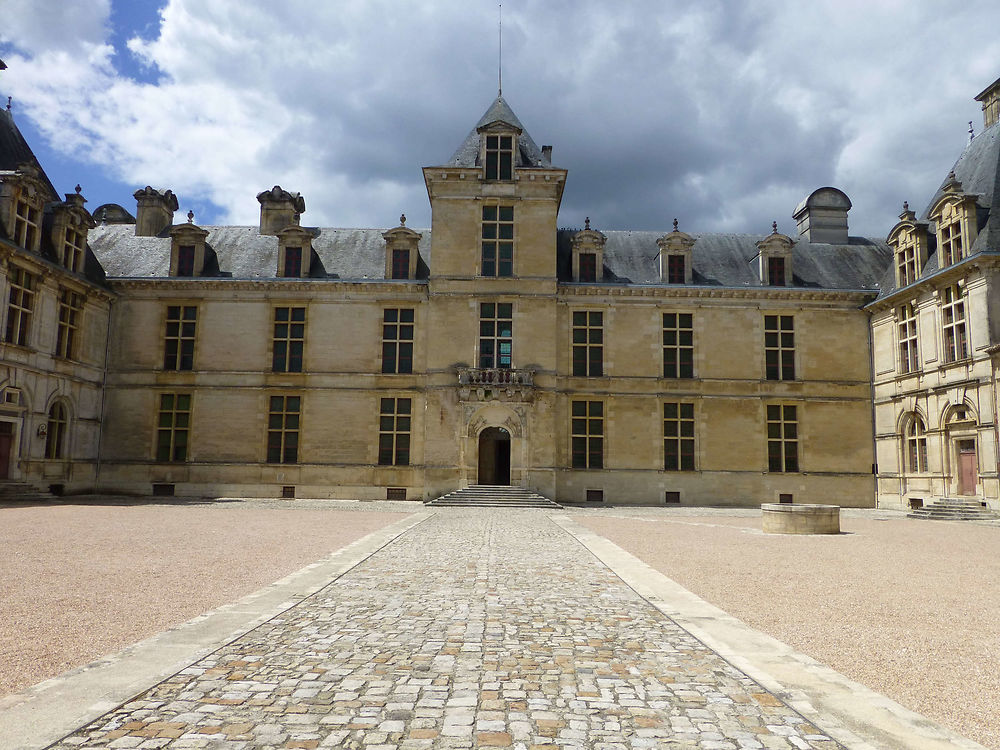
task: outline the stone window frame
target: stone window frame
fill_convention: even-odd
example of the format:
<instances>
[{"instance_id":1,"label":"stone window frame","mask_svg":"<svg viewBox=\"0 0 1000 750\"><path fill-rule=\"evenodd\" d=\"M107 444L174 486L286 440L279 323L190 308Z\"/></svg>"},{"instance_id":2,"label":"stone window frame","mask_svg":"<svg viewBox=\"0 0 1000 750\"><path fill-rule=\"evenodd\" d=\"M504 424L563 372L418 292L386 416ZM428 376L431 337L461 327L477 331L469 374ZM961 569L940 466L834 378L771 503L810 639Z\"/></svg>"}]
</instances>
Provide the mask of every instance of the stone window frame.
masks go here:
<instances>
[{"instance_id":1,"label":"stone window frame","mask_svg":"<svg viewBox=\"0 0 1000 750\"><path fill-rule=\"evenodd\" d=\"M604 310L578 309L571 311L571 372L573 377L604 377Z\"/></svg>"},{"instance_id":2,"label":"stone window frame","mask_svg":"<svg viewBox=\"0 0 1000 750\"><path fill-rule=\"evenodd\" d=\"M915 213L909 209L908 203L904 203L902 212L899 216L900 221L893 227L887 238L887 243L893 248L894 268L897 287L904 287L917 281L928 256L928 222L917 221Z\"/></svg>"},{"instance_id":3,"label":"stone window frame","mask_svg":"<svg viewBox=\"0 0 1000 750\"><path fill-rule=\"evenodd\" d=\"M275 273L278 278L309 278L311 270L312 254L312 233L308 230L295 223L275 232L278 239L278 266ZM289 261L297 254L297 268L289 268Z\"/></svg>"},{"instance_id":4,"label":"stone window frame","mask_svg":"<svg viewBox=\"0 0 1000 750\"><path fill-rule=\"evenodd\" d=\"M903 375L915 373L920 371L919 347L918 332L919 334L918 312L913 302L908 302L896 308L896 326L898 346L898 372Z\"/></svg>"},{"instance_id":5,"label":"stone window frame","mask_svg":"<svg viewBox=\"0 0 1000 750\"><path fill-rule=\"evenodd\" d=\"M400 218L400 225L381 234L386 243L385 252L385 278L395 280L407 280L416 278L419 255L419 244L422 234L415 231L405 226L406 217L404 213ZM405 266L401 263L405 259Z\"/></svg>"},{"instance_id":6,"label":"stone window frame","mask_svg":"<svg viewBox=\"0 0 1000 750\"><path fill-rule=\"evenodd\" d=\"M47 419L45 450L45 458L49 460L60 460L66 458L68 453L68 447L67 443L69 432L69 408L63 399L55 399L48 410Z\"/></svg>"},{"instance_id":7,"label":"stone window frame","mask_svg":"<svg viewBox=\"0 0 1000 750\"><path fill-rule=\"evenodd\" d=\"M379 410L377 456L377 466L409 466L411 455L413 398L409 396L384 396L379 398Z\"/></svg>"},{"instance_id":8,"label":"stone window frame","mask_svg":"<svg viewBox=\"0 0 1000 750\"><path fill-rule=\"evenodd\" d=\"M274 306L272 311L271 364L271 371L277 373L302 373L305 369L305 337L308 315L306 305L287 304Z\"/></svg>"},{"instance_id":9,"label":"stone window frame","mask_svg":"<svg viewBox=\"0 0 1000 750\"><path fill-rule=\"evenodd\" d=\"M194 370L197 340L198 304L178 302L165 306L163 332L164 330L163 371L184 372Z\"/></svg>"},{"instance_id":10,"label":"stone window frame","mask_svg":"<svg viewBox=\"0 0 1000 750\"><path fill-rule=\"evenodd\" d=\"M514 278L514 258L516 251L516 235L515 206L512 202L490 202L481 204L480 239L480 260L479 275L485 278ZM509 237L503 236L509 227ZM508 273L501 273L504 269Z\"/></svg>"},{"instance_id":11,"label":"stone window frame","mask_svg":"<svg viewBox=\"0 0 1000 750\"><path fill-rule=\"evenodd\" d=\"M694 314L690 312L664 311L661 315L662 375L663 379L681 379L686 380L695 378L695 331Z\"/></svg>"},{"instance_id":12,"label":"stone window frame","mask_svg":"<svg viewBox=\"0 0 1000 750\"><path fill-rule=\"evenodd\" d=\"M571 271L573 281L579 283L597 283L603 281L604 250L607 238L604 234L596 230L591 229L589 216L585 221L585 228L575 233L571 239ZM593 266L593 274L589 273L591 262ZM585 264L584 258L588 259Z\"/></svg>"},{"instance_id":13,"label":"stone window frame","mask_svg":"<svg viewBox=\"0 0 1000 750\"><path fill-rule=\"evenodd\" d=\"M764 239L755 243L758 250L758 273L762 286L788 287L793 285L793 258L792 249L795 243L791 238L777 232L777 224L773 221L772 226L773 231ZM780 259L780 272L777 267L776 259ZM780 279L776 274L780 274Z\"/></svg>"},{"instance_id":14,"label":"stone window frame","mask_svg":"<svg viewBox=\"0 0 1000 750\"><path fill-rule=\"evenodd\" d=\"M13 227L12 240L21 247L33 252L38 252L40 245L43 206L37 201L33 201L27 198L23 194L15 199L12 207L13 217Z\"/></svg>"},{"instance_id":15,"label":"stone window frame","mask_svg":"<svg viewBox=\"0 0 1000 750\"><path fill-rule=\"evenodd\" d=\"M969 346L968 323L965 307L966 298L961 284L953 284L939 290L938 297L940 305L942 348L945 363L949 364L963 361L969 359L971 355Z\"/></svg>"},{"instance_id":16,"label":"stone window frame","mask_svg":"<svg viewBox=\"0 0 1000 750\"><path fill-rule=\"evenodd\" d=\"M267 395L268 412L265 448L265 462L269 464L297 464L299 455L303 398L301 394L295 393L270 394Z\"/></svg>"},{"instance_id":17,"label":"stone window frame","mask_svg":"<svg viewBox=\"0 0 1000 750\"><path fill-rule=\"evenodd\" d=\"M31 326L37 289L38 276L17 265L10 265L7 279L9 287L6 324L4 341L9 344L24 347L30 346L31 336Z\"/></svg>"},{"instance_id":18,"label":"stone window frame","mask_svg":"<svg viewBox=\"0 0 1000 750\"><path fill-rule=\"evenodd\" d=\"M80 334L82 327L81 319L86 297L77 291L60 286L58 293L58 311L57 334L55 356L64 359L70 360L75 359L80 347Z\"/></svg>"},{"instance_id":19,"label":"stone window frame","mask_svg":"<svg viewBox=\"0 0 1000 750\"><path fill-rule=\"evenodd\" d=\"M154 444L154 457L157 462L166 463L183 463L188 461L190 444L191 418L193 407L193 394L180 392L182 393L159 393Z\"/></svg>"},{"instance_id":20,"label":"stone window frame","mask_svg":"<svg viewBox=\"0 0 1000 750\"><path fill-rule=\"evenodd\" d=\"M492 301L479 303L479 329L477 353L478 367L485 369L513 369L513 330L514 308L513 303L509 302ZM501 328L503 322L509 323L509 327L505 329ZM489 344L488 352L484 347ZM504 344L508 347L504 353ZM486 325L491 325L488 332Z\"/></svg>"},{"instance_id":21,"label":"stone window frame","mask_svg":"<svg viewBox=\"0 0 1000 750\"><path fill-rule=\"evenodd\" d=\"M961 261L970 255L978 233L976 205L976 196L967 194L963 190L961 182L957 180L955 174L951 171L942 189L942 194L928 212L928 220L936 224L938 267L943 269Z\"/></svg>"},{"instance_id":22,"label":"stone window frame","mask_svg":"<svg viewBox=\"0 0 1000 750\"><path fill-rule=\"evenodd\" d=\"M696 471L696 454L695 403L690 401L665 401L663 405L663 466L665 472Z\"/></svg>"},{"instance_id":23,"label":"stone window frame","mask_svg":"<svg viewBox=\"0 0 1000 750\"><path fill-rule=\"evenodd\" d=\"M765 403L765 434L767 446L767 470L771 473L801 473L800 432L801 417L797 404L779 403Z\"/></svg>"},{"instance_id":24,"label":"stone window frame","mask_svg":"<svg viewBox=\"0 0 1000 750\"><path fill-rule=\"evenodd\" d=\"M495 131L482 134L483 150L483 179L487 182L509 182L515 180L515 172L516 156L518 148L518 135L513 131Z\"/></svg>"},{"instance_id":25,"label":"stone window frame","mask_svg":"<svg viewBox=\"0 0 1000 750\"><path fill-rule=\"evenodd\" d=\"M795 342L795 316L787 314L765 313L763 322L764 338L764 379L770 381L793 381L797 379L797 348Z\"/></svg>"},{"instance_id":26,"label":"stone window frame","mask_svg":"<svg viewBox=\"0 0 1000 750\"><path fill-rule=\"evenodd\" d=\"M605 466L604 453L606 433L606 405L602 399L572 399L570 410L570 464L573 469L603 470Z\"/></svg>"},{"instance_id":27,"label":"stone window frame","mask_svg":"<svg viewBox=\"0 0 1000 750\"><path fill-rule=\"evenodd\" d=\"M920 474L928 472L927 432L923 418L916 412L911 412L904 416L902 434L902 445L903 461L902 466L904 474Z\"/></svg>"},{"instance_id":28,"label":"stone window frame","mask_svg":"<svg viewBox=\"0 0 1000 750\"><path fill-rule=\"evenodd\" d=\"M382 344L381 373L386 374L413 374L413 354L415 335L415 308L406 308L388 307L383 309L382 332L381 340Z\"/></svg>"}]
</instances>

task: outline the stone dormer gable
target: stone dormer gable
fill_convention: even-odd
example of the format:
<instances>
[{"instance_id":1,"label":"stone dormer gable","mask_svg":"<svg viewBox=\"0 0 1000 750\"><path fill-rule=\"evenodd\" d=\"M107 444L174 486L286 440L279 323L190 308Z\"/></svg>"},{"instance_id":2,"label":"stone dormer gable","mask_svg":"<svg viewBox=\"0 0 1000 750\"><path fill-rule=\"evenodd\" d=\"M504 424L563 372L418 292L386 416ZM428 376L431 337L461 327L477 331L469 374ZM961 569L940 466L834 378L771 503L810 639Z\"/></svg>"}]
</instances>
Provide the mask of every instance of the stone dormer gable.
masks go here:
<instances>
[{"instance_id":1,"label":"stone dormer gable","mask_svg":"<svg viewBox=\"0 0 1000 750\"><path fill-rule=\"evenodd\" d=\"M695 243L695 238L679 230L677 218L675 219L673 231L657 239L660 281L664 283L677 284L690 284L692 280L692 249Z\"/></svg>"},{"instance_id":2,"label":"stone dormer gable","mask_svg":"<svg viewBox=\"0 0 1000 750\"><path fill-rule=\"evenodd\" d=\"M80 192L82 188L78 185L75 193L65 194L65 201L51 205L50 241L58 262L70 271L83 272L89 230L96 226L94 219L84 206L85 200Z\"/></svg>"},{"instance_id":3,"label":"stone dormer gable","mask_svg":"<svg viewBox=\"0 0 1000 750\"><path fill-rule=\"evenodd\" d=\"M603 233L591 229L589 216L585 222L585 228L574 235L571 240L572 256L572 275L573 281L586 283L599 282L603 280L604 250L607 238Z\"/></svg>"},{"instance_id":4,"label":"stone dormer gable","mask_svg":"<svg viewBox=\"0 0 1000 750\"><path fill-rule=\"evenodd\" d=\"M997 79L979 94L975 98L976 101L981 102L982 106L984 121L984 128L989 128L1000 119L1000 79Z\"/></svg>"},{"instance_id":5,"label":"stone dormer gable","mask_svg":"<svg viewBox=\"0 0 1000 750\"><path fill-rule=\"evenodd\" d=\"M277 232L278 244L278 261L277 276L287 278L309 278L312 256L312 242L313 232L300 226L296 223Z\"/></svg>"},{"instance_id":6,"label":"stone dormer gable","mask_svg":"<svg viewBox=\"0 0 1000 750\"><path fill-rule=\"evenodd\" d=\"M928 210L928 220L936 225L938 265L941 269L954 264L971 254L978 231L977 210L977 195L967 193L952 171L939 192L939 196Z\"/></svg>"},{"instance_id":7,"label":"stone dormer gable","mask_svg":"<svg viewBox=\"0 0 1000 750\"><path fill-rule=\"evenodd\" d=\"M848 211L853 207L849 197L842 191L833 187L823 187L814 191L796 207L792 217L797 223L798 234L811 243L848 244Z\"/></svg>"},{"instance_id":8,"label":"stone dormer gable","mask_svg":"<svg viewBox=\"0 0 1000 750\"><path fill-rule=\"evenodd\" d=\"M405 214L400 216L400 225L381 234L386 243L385 260L385 279L415 279L418 259L418 243L423 235L405 226L406 219Z\"/></svg>"},{"instance_id":9,"label":"stone dormer gable","mask_svg":"<svg viewBox=\"0 0 1000 750\"><path fill-rule=\"evenodd\" d=\"M762 240L755 243L757 250L758 272L762 285L769 286L791 286L793 277L792 272L792 249L795 243L791 238L777 231L777 222L772 222L772 233Z\"/></svg>"},{"instance_id":10,"label":"stone dormer gable","mask_svg":"<svg viewBox=\"0 0 1000 750\"><path fill-rule=\"evenodd\" d=\"M276 235L281 230L289 226L299 224L299 217L306 209L304 198L300 193L287 191L276 185L271 189L257 194L257 199L261 206L260 223L260 233L266 235Z\"/></svg>"},{"instance_id":11,"label":"stone dormer gable","mask_svg":"<svg viewBox=\"0 0 1000 750\"><path fill-rule=\"evenodd\" d=\"M172 225L174 212L178 210L178 200L170 189L160 190L147 185L133 194L137 202L136 227L135 232L136 236L158 236Z\"/></svg>"},{"instance_id":12,"label":"stone dormer gable","mask_svg":"<svg viewBox=\"0 0 1000 750\"><path fill-rule=\"evenodd\" d=\"M892 229L887 237L887 242L893 250L897 286L902 287L915 282L928 258L929 239L927 222L917 220L915 213L909 209L908 203L904 203L902 212L899 216L899 221Z\"/></svg>"},{"instance_id":13,"label":"stone dormer gable","mask_svg":"<svg viewBox=\"0 0 1000 750\"><path fill-rule=\"evenodd\" d=\"M0 171L0 216L7 236L16 244L29 251L38 252L40 248L43 214L45 205L55 198L41 170L30 163L21 163L14 170Z\"/></svg>"},{"instance_id":14,"label":"stone dormer gable","mask_svg":"<svg viewBox=\"0 0 1000 750\"><path fill-rule=\"evenodd\" d=\"M169 275L180 277L196 277L204 275L206 264L206 239L209 232L193 223L194 213L189 211L187 223L172 227L169 233L171 240L171 250Z\"/></svg>"}]
</instances>

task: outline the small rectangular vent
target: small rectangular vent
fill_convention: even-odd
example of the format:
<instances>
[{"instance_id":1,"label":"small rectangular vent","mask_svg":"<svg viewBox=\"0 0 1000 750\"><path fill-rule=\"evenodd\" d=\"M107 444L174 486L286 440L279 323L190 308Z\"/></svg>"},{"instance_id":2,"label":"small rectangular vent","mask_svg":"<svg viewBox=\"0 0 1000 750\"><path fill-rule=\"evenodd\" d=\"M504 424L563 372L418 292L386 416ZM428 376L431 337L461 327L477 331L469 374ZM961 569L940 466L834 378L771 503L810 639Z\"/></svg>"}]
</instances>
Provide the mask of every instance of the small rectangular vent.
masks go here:
<instances>
[{"instance_id":1,"label":"small rectangular vent","mask_svg":"<svg viewBox=\"0 0 1000 750\"><path fill-rule=\"evenodd\" d=\"M675 491L665 491L665 504L680 504L680 493Z\"/></svg>"},{"instance_id":2,"label":"small rectangular vent","mask_svg":"<svg viewBox=\"0 0 1000 750\"><path fill-rule=\"evenodd\" d=\"M10 405L17 406L21 404L21 394L19 390L9 388L4 393L4 403Z\"/></svg>"},{"instance_id":3,"label":"small rectangular vent","mask_svg":"<svg viewBox=\"0 0 1000 750\"><path fill-rule=\"evenodd\" d=\"M152 486L152 492L153 496L175 496L175 485L166 483L154 483Z\"/></svg>"},{"instance_id":4,"label":"small rectangular vent","mask_svg":"<svg viewBox=\"0 0 1000 750\"><path fill-rule=\"evenodd\" d=\"M407 498L406 488L388 487L390 488L386 488L386 500L406 500Z\"/></svg>"},{"instance_id":5,"label":"small rectangular vent","mask_svg":"<svg viewBox=\"0 0 1000 750\"><path fill-rule=\"evenodd\" d=\"M909 506L911 510L914 510L922 508L924 504L922 498L911 497L909 500Z\"/></svg>"},{"instance_id":6,"label":"small rectangular vent","mask_svg":"<svg viewBox=\"0 0 1000 750\"><path fill-rule=\"evenodd\" d=\"M295 494L295 486L282 486L282 492L281 497L287 499L294 499L296 495Z\"/></svg>"},{"instance_id":7,"label":"small rectangular vent","mask_svg":"<svg viewBox=\"0 0 1000 750\"><path fill-rule=\"evenodd\" d=\"M784 504L793 504L793 495L789 493L787 494L779 494L779 503Z\"/></svg>"},{"instance_id":8,"label":"small rectangular vent","mask_svg":"<svg viewBox=\"0 0 1000 750\"><path fill-rule=\"evenodd\" d=\"M602 503L604 500L604 493L603 489L586 489L586 501L589 503Z\"/></svg>"},{"instance_id":9,"label":"small rectangular vent","mask_svg":"<svg viewBox=\"0 0 1000 750\"><path fill-rule=\"evenodd\" d=\"M57 483L55 484L49 484L49 490L50 494L58 497L63 495L65 491L65 485L61 483Z\"/></svg>"}]
</instances>

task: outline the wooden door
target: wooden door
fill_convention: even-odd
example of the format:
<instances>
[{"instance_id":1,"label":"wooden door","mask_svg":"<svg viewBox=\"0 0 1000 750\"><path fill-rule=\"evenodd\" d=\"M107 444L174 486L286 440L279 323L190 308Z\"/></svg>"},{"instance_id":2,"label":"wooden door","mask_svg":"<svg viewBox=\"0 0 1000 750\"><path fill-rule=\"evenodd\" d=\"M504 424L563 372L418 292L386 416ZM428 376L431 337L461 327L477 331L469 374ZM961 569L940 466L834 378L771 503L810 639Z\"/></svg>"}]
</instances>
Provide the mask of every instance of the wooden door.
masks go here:
<instances>
[{"instance_id":1,"label":"wooden door","mask_svg":"<svg viewBox=\"0 0 1000 750\"><path fill-rule=\"evenodd\" d=\"M963 495L975 495L978 481L978 466L976 450L974 441L959 441L959 493Z\"/></svg>"},{"instance_id":2,"label":"wooden door","mask_svg":"<svg viewBox=\"0 0 1000 750\"><path fill-rule=\"evenodd\" d=\"M0 479L9 479L9 474L10 460L13 443L13 424L9 422L0 422Z\"/></svg>"}]
</instances>

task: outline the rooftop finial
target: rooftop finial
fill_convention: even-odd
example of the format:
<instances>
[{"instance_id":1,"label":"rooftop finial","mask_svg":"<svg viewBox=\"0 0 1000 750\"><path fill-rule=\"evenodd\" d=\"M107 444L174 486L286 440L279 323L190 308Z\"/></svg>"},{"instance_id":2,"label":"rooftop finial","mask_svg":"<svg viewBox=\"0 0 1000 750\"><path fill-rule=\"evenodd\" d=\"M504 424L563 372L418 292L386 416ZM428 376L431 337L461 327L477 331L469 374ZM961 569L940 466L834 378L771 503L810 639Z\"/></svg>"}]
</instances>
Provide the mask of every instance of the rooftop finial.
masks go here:
<instances>
[{"instance_id":1,"label":"rooftop finial","mask_svg":"<svg viewBox=\"0 0 1000 750\"><path fill-rule=\"evenodd\" d=\"M585 220L585 230L590 230L590 219L588 215Z\"/></svg>"},{"instance_id":2,"label":"rooftop finial","mask_svg":"<svg viewBox=\"0 0 1000 750\"><path fill-rule=\"evenodd\" d=\"M674 217L673 222L673 231L678 231L678 219Z\"/></svg>"},{"instance_id":3,"label":"rooftop finial","mask_svg":"<svg viewBox=\"0 0 1000 750\"><path fill-rule=\"evenodd\" d=\"M909 208L908 201L904 201L903 204L903 211L904 213L909 211Z\"/></svg>"},{"instance_id":4,"label":"rooftop finial","mask_svg":"<svg viewBox=\"0 0 1000 750\"><path fill-rule=\"evenodd\" d=\"M11 111L12 105L12 97L8 96L6 109L8 110L6 111Z\"/></svg>"},{"instance_id":5,"label":"rooftop finial","mask_svg":"<svg viewBox=\"0 0 1000 750\"><path fill-rule=\"evenodd\" d=\"M502 4L498 4L498 97L502 97Z\"/></svg>"},{"instance_id":6,"label":"rooftop finial","mask_svg":"<svg viewBox=\"0 0 1000 750\"><path fill-rule=\"evenodd\" d=\"M75 190L76 194L81 194L82 188L82 187L79 183L75 186Z\"/></svg>"},{"instance_id":7,"label":"rooftop finial","mask_svg":"<svg viewBox=\"0 0 1000 750\"><path fill-rule=\"evenodd\" d=\"M405 214L401 213L400 218L400 225L405 227L405 223L406 219Z\"/></svg>"},{"instance_id":8,"label":"rooftop finial","mask_svg":"<svg viewBox=\"0 0 1000 750\"><path fill-rule=\"evenodd\" d=\"M972 121L969 121L969 134L970 142L974 139L975 135L974 129Z\"/></svg>"},{"instance_id":9,"label":"rooftop finial","mask_svg":"<svg viewBox=\"0 0 1000 750\"><path fill-rule=\"evenodd\" d=\"M187 214L188 223L193 223L194 215L194 214L193 210L189 210Z\"/></svg>"},{"instance_id":10,"label":"rooftop finial","mask_svg":"<svg viewBox=\"0 0 1000 750\"><path fill-rule=\"evenodd\" d=\"M772 225L772 233L777 234L777 222L773 220Z\"/></svg>"}]
</instances>

